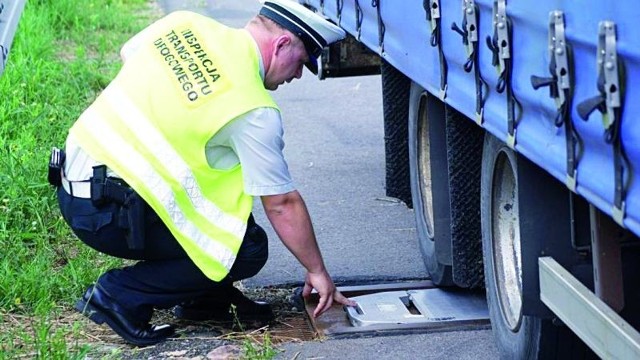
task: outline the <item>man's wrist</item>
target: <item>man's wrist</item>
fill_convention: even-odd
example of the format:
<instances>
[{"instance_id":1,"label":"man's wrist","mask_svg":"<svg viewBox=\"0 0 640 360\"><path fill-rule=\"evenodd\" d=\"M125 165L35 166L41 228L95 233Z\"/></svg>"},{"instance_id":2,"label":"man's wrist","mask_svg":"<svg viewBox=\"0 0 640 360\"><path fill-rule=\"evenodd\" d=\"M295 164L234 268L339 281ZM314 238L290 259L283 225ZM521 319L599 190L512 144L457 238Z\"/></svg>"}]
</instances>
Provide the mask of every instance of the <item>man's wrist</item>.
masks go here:
<instances>
[{"instance_id":1,"label":"man's wrist","mask_svg":"<svg viewBox=\"0 0 640 360\"><path fill-rule=\"evenodd\" d=\"M325 269L324 265L319 266L319 267L312 269L309 268L307 269L308 273L316 275L322 274L326 274L327 272L326 267Z\"/></svg>"}]
</instances>

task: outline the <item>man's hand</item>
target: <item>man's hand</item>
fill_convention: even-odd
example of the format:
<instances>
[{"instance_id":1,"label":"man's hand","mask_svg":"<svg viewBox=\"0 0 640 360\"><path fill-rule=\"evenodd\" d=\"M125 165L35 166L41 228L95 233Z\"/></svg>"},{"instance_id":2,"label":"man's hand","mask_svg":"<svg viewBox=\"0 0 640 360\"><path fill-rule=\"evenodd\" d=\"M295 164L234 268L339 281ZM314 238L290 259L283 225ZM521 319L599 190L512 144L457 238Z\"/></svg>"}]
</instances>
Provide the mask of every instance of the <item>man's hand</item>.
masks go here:
<instances>
[{"instance_id":1,"label":"man's hand","mask_svg":"<svg viewBox=\"0 0 640 360\"><path fill-rule=\"evenodd\" d=\"M318 292L319 298L318 304L313 314L314 318L319 316L323 313L330 309L334 301L349 306L356 306L356 303L342 295L336 288L332 280L326 270L319 273L315 273L307 272L305 280L305 285L302 294L304 297L308 297L314 288Z\"/></svg>"},{"instance_id":2,"label":"man's hand","mask_svg":"<svg viewBox=\"0 0 640 360\"><path fill-rule=\"evenodd\" d=\"M334 301L349 306L356 306L355 302L344 297L336 288L325 267L315 236L309 215L305 204L297 190L285 194L265 196L261 197L267 216L281 240L307 270L303 292L304 297L309 296L315 287L320 297L319 303L314 312L314 317L319 316L330 308Z\"/></svg>"}]
</instances>

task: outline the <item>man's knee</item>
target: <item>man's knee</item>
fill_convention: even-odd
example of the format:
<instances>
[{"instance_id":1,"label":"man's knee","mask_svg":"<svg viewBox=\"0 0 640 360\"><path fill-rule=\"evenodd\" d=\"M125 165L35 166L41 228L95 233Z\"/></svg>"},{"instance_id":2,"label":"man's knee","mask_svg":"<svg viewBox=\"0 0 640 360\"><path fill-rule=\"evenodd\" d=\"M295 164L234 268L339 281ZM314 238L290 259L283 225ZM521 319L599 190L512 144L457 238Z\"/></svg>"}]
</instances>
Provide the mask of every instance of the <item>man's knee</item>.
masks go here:
<instances>
[{"instance_id":1,"label":"man's knee","mask_svg":"<svg viewBox=\"0 0 640 360\"><path fill-rule=\"evenodd\" d=\"M256 262L256 266L258 267L253 275L257 274L260 269L265 265L268 258L268 239L267 235L265 231L260 225L255 224L247 229L244 240L250 244L248 248L247 255Z\"/></svg>"},{"instance_id":2,"label":"man's knee","mask_svg":"<svg viewBox=\"0 0 640 360\"><path fill-rule=\"evenodd\" d=\"M242 245L239 252L235 263L231 271L234 280L239 280L255 276L264 266L268 258L268 238L266 233L263 228L254 223L249 225L245 234Z\"/></svg>"}]
</instances>

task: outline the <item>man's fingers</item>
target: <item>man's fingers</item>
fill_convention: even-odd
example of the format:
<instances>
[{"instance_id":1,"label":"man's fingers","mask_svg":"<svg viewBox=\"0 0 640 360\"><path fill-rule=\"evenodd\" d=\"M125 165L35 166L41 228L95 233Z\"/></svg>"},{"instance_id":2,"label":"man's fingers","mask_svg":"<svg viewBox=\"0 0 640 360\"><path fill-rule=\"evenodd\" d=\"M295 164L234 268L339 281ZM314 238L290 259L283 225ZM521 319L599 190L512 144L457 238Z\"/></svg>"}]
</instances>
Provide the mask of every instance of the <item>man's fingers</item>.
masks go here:
<instances>
[{"instance_id":1,"label":"man's fingers","mask_svg":"<svg viewBox=\"0 0 640 360\"><path fill-rule=\"evenodd\" d=\"M356 302L347 298L338 291L336 291L334 295L334 300L344 305L351 306L356 306Z\"/></svg>"},{"instance_id":2,"label":"man's fingers","mask_svg":"<svg viewBox=\"0 0 640 360\"><path fill-rule=\"evenodd\" d=\"M317 317L321 315L325 312L330 309L333 303L333 299L331 296L327 296L323 298L322 298L315 310L314 313L314 317Z\"/></svg>"},{"instance_id":3,"label":"man's fingers","mask_svg":"<svg viewBox=\"0 0 640 360\"><path fill-rule=\"evenodd\" d=\"M321 314L325 312L331 308L333 304L333 299L332 297L328 297L328 301L326 302L325 306L322 311Z\"/></svg>"},{"instance_id":4,"label":"man's fingers","mask_svg":"<svg viewBox=\"0 0 640 360\"><path fill-rule=\"evenodd\" d=\"M327 311L324 308L330 298L331 297L325 296L321 296L319 300L319 302L314 311L314 318L319 316L320 315L325 311Z\"/></svg>"},{"instance_id":5,"label":"man's fingers","mask_svg":"<svg viewBox=\"0 0 640 360\"><path fill-rule=\"evenodd\" d=\"M303 288L302 295L304 297L308 297L311 293L313 288L312 287L310 284L305 282L305 284Z\"/></svg>"}]
</instances>

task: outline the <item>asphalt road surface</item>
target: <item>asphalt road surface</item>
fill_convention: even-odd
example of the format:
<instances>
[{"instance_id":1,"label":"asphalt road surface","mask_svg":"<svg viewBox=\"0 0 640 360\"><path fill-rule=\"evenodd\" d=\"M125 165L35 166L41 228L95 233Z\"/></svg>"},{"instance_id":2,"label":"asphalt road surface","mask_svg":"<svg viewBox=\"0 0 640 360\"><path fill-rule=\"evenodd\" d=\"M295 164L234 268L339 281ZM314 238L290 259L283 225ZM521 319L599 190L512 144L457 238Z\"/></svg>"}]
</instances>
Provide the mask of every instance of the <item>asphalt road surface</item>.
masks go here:
<instances>
[{"instance_id":1,"label":"asphalt road surface","mask_svg":"<svg viewBox=\"0 0 640 360\"><path fill-rule=\"evenodd\" d=\"M427 277L417 243L413 212L402 203L385 196L384 179L384 143L380 76L371 76L319 81L313 74L305 70L303 78L284 85L272 95L282 110L285 126L285 152L293 178L309 209L328 270L338 283L353 284L375 281L387 281L407 279L423 279ZM489 330L484 330L362 338L299 343L286 345L279 358L369 359L373 358L386 359L422 358L427 359L496 359L498 355ZM304 270L278 239L265 217L258 199L254 213L259 224L263 225L270 238L269 259L262 271L255 277L244 282L248 286L263 286L298 283L304 279ZM212 17L230 26L241 27L260 9L258 0L158 0L164 12L182 9L193 10Z\"/></svg>"}]
</instances>

